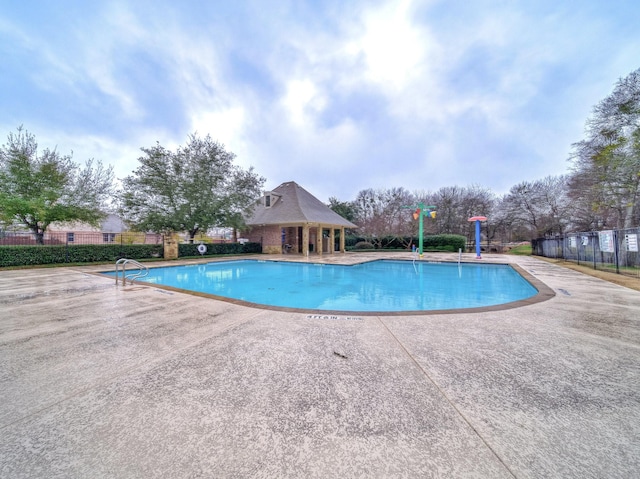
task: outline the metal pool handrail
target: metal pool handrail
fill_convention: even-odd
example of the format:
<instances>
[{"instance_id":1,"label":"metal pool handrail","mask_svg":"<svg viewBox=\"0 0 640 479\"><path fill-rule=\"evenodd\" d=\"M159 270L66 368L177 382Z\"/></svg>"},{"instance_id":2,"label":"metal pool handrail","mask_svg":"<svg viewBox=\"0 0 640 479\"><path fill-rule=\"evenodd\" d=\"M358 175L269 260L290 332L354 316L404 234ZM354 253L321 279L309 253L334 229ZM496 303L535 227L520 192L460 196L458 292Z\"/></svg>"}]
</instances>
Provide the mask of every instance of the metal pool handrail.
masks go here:
<instances>
[{"instance_id":1,"label":"metal pool handrail","mask_svg":"<svg viewBox=\"0 0 640 479\"><path fill-rule=\"evenodd\" d=\"M147 266L144 265L133 259L122 258L118 260L115 264L115 276L116 286L118 282L120 268L122 271L122 286L126 285L127 277L131 283L136 279L146 276L149 272ZM133 271L127 274L126 270L126 266L130 264L138 270Z\"/></svg>"}]
</instances>

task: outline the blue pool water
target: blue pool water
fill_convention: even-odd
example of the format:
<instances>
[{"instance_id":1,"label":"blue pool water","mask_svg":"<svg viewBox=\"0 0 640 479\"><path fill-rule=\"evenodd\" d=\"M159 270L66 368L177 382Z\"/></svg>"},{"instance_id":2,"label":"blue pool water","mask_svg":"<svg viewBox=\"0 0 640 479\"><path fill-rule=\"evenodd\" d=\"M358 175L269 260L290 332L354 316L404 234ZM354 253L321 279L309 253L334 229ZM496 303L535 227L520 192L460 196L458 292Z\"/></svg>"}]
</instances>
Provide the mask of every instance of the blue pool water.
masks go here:
<instances>
[{"instance_id":1,"label":"blue pool water","mask_svg":"<svg viewBox=\"0 0 640 479\"><path fill-rule=\"evenodd\" d=\"M537 290L510 266L498 264L450 263L438 263L380 260L351 266L250 260L241 260L182 266L154 268L141 281L230 298L263 305L316 310L356 312L424 311L492 306L529 298L537 294Z\"/></svg>"}]
</instances>

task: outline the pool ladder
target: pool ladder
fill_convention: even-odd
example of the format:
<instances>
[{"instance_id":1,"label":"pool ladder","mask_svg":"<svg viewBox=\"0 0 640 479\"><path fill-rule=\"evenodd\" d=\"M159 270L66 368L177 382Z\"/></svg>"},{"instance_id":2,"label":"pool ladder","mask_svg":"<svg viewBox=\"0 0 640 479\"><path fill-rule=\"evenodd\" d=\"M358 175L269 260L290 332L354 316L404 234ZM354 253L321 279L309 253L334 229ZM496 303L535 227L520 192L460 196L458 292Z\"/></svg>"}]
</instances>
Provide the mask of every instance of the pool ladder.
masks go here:
<instances>
[{"instance_id":1,"label":"pool ladder","mask_svg":"<svg viewBox=\"0 0 640 479\"><path fill-rule=\"evenodd\" d=\"M122 272L122 286L126 285L126 281L128 278L131 283L136 279L146 276L149 272L147 267L137 261L132 259L123 258L118 260L115 264L115 274L116 286L118 283L120 269ZM137 269L131 270L127 274L127 265L130 265Z\"/></svg>"}]
</instances>

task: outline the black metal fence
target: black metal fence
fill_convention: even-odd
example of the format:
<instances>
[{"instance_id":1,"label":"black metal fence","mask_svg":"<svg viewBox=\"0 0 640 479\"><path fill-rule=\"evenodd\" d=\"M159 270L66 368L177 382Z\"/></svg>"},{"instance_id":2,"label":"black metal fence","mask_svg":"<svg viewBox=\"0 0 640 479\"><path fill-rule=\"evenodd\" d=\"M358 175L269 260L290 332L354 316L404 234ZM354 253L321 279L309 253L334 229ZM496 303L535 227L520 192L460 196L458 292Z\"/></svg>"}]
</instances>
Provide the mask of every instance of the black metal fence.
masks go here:
<instances>
[{"instance_id":1,"label":"black metal fence","mask_svg":"<svg viewBox=\"0 0 640 479\"><path fill-rule=\"evenodd\" d=\"M34 245L38 244L45 245L107 245L120 244L124 245L139 244L163 244L163 235L151 233L129 232L116 233L106 232L91 232L83 231L79 232L69 231L48 231L39 237L32 233L28 232L9 232L0 230L0 246L17 245Z\"/></svg>"},{"instance_id":2,"label":"black metal fence","mask_svg":"<svg viewBox=\"0 0 640 479\"><path fill-rule=\"evenodd\" d=\"M68 232L52 232L37 236L32 234L20 232L0 232L0 267L9 267L33 265L102 262L110 262L125 257L138 259L159 258L163 256L164 241L162 235L139 233Z\"/></svg>"},{"instance_id":3,"label":"black metal fence","mask_svg":"<svg viewBox=\"0 0 640 479\"><path fill-rule=\"evenodd\" d=\"M111 262L122 258L141 259L163 258L164 254L164 236L160 234L132 232L115 233L99 232L85 232L59 231L47 232L39 237L30 232L8 232L0 230L0 267L10 267L34 265L103 262ZM234 242L223 239L219 240L209 238L203 253L199 249L203 242L179 244L179 257L261 253L261 243Z\"/></svg>"},{"instance_id":4,"label":"black metal fence","mask_svg":"<svg viewBox=\"0 0 640 479\"><path fill-rule=\"evenodd\" d=\"M598 270L604 270L640 278L640 227L621 230L612 230L570 233L552 238L540 238L532 241L532 251L534 255L562 259L590 266Z\"/></svg>"}]
</instances>

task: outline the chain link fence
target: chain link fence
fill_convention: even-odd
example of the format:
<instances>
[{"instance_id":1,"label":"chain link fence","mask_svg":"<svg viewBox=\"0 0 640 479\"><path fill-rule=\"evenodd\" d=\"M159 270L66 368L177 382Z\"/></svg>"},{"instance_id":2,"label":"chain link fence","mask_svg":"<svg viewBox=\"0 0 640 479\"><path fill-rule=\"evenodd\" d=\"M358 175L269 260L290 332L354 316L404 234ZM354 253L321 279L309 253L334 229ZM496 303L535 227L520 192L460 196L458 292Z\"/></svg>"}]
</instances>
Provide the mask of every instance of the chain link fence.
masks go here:
<instances>
[{"instance_id":1,"label":"chain link fence","mask_svg":"<svg viewBox=\"0 0 640 479\"><path fill-rule=\"evenodd\" d=\"M640 255L639 251L640 241L640 228L630 228L632 229L598 231L570 233L552 238L540 238L532 241L532 251L534 255L562 259L593 267L598 270L608 271L635 277L640 279Z\"/></svg>"}]
</instances>

